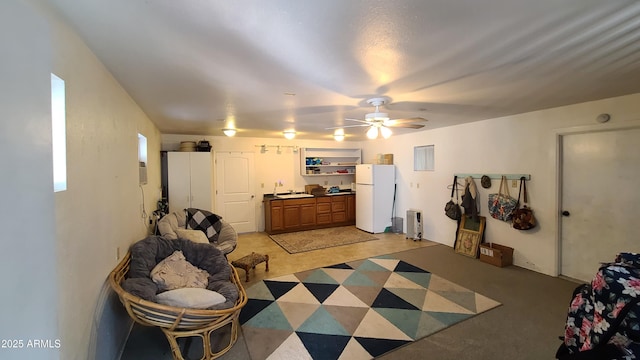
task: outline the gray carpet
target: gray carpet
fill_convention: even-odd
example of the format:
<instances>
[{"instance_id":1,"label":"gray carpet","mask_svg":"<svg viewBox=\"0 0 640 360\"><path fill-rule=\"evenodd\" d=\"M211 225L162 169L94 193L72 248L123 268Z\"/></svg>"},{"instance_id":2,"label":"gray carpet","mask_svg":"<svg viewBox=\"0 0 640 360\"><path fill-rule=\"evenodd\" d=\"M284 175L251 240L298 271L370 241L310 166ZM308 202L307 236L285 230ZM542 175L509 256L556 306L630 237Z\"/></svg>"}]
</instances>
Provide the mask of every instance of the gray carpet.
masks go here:
<instances>
[{"instance_id":1,"label":"gray carpet","mask_svg":"<svg viewBox=\"0 0 640 360\"><path fill-rule=\"evenodd\" d=\"M500 268L455 253L451 247L437 245L419 249L395 253L395 257L428 269L448 280L492 298L503 305L384 355L379 359L421 360L425 359L444 360L489 360L508 359L531 360L552 359L559 344L558 336L563 334L567 308L573 290L578 284L569 281L544 275L517 267ZM128 360L171 360L169 347L162 333L157 329L135 325L121 359ZM219 359L225 360L250 359L242 336L231 351ZM194 359L198 352L194 350L190 357ZM197 349L195 340L192 348Z\"/></svg>"}]
</instances>

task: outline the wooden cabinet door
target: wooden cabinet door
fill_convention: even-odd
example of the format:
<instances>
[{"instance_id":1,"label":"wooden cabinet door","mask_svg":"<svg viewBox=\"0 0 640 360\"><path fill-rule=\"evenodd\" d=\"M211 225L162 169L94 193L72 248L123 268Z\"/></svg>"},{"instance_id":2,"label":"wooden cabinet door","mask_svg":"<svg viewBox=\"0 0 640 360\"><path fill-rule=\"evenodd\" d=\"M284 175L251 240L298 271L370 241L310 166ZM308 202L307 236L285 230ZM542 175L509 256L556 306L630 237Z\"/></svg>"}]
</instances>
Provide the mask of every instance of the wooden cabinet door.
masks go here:
<instances>
[{"instance_id":1,"label":"wooden cabinet door","mask_svg":"<svg viewBox=\"0 0 640 360\"><path fill-rule=\"evenodd\" d=\"M315 202L311 204L300 205L300 226L312 226L316 224L316 206Z\"/></svg>"},{"instance_id":2,"label":"wooden cabinet door","mask_svg":"<svg viewBox=\"0 0 640 360\"><path fill-rule=\"evenodd\" d=\"M346 200L344 195L340 195L338 196L334 196L330 199L332 200L331 205L331 211L332 223L344 223L346 220Z\"/></svg>"},{"instance_id":3,"label":"wooden cabinet door","mask_svg":"<svg viewBox=\"0 0 640 360\"><path fill-rule=\"evenodd\" d=\"M270 216L269 222L271 226L270 230L272 231L283 230L283 221L284 215L283 210L282 201L271 201L271 207L269 212Z\"/></svg>"},{"instance_id":4,"label":"wooden cabinet door","mask_svg":"<svg viewBox=\"0 0 640 360\"><path fill-rule=\"evenodd\" d=\"M300 227L300 205L296 204L285 204L283 210L283 228L286 230Z\"/></svg>"},{"instance_id":5,"label":"wooden cabinet door","mask_svg":"<svg viewBox=\"0 0 640 360\"><path fill-rule=\"evenodd\" d=\"M355 224L355 218L356 214L355 207L355 195L346 195L346 220L347 222Z\"/></svg>"},{"instance_id":6,"label":"wooden cabinet door","mask_svg":"<svg viewBox=\"0 0 640 360\"><path fill-rule=\"evenodd\" d=\"M316 222L318 225L331 224L331 202L330 198L326 197L318 197L317 200L317 215Z\"/></svg>"}]
</instances>

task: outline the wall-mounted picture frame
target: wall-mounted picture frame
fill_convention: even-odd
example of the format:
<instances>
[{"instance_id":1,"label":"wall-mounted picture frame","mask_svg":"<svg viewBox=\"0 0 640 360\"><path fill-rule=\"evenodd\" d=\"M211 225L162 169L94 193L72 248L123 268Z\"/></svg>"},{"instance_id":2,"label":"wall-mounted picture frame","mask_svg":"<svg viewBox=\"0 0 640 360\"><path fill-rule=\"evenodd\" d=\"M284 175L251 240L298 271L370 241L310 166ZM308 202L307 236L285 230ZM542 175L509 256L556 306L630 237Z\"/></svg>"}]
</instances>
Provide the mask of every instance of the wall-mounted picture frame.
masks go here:
<instances>
[{"instance_id":1,"label":"wall-mounted picture frame","mask_svg":"<svg viewBox=\"0 0 640 360\"><path fill-rule=\"evenodd\" d=\"M478 251L480 243L482 242L483 234L486 222L486 218L479 215L477 221L470 217L463 215L461 219L456 239L454 246L455 252L467 256L474 258L478 258Z\"/></svg>"}]
</instances>

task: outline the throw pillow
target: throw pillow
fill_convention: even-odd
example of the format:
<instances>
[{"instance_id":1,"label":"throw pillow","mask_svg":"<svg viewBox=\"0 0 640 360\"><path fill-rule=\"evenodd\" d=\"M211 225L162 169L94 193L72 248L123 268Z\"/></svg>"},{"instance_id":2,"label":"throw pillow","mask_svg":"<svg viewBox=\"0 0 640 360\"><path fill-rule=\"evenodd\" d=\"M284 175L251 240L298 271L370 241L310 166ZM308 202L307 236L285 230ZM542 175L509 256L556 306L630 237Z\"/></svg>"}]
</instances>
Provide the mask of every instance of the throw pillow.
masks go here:
<instances>
[{"instance_id":1,"label":"throw pillow","mask_svg":"<svg viewBox=\"0 0 640 360\"><path fill-rule=\"evenodd\" d=\"M157 285L160 291L189 287L194 288L206 288L208 284L208 280L209 274L204 270L198 268L187 261L182 252L178 250L157 264L151 272L151 278Z\"/></svg>"},{"instance_id":2,"label":"throw pillow","mask_svg":"<svg viewBox=\"0 0 640 360\"><path fill-rule=\"evenodd\" d=\"M214 291L198 288L182 288L164 292L157 295L157 302L164 305L187 308L204 309L226 302L226 300L224 296Z\"/></svg>"},{"instance_id":3,"label":"throw pillow","mask_svg":"<svg viewBox=\"0 0 640 360\"><path fill-rule=\"evenodd\" d=\"M189 240L193 242L200 243L209 243L209 240L203 231L199 230L195 230L179 228L175 230L176 233L178 238L181 238Z\"/></svg>"},{"instance_id":4,"label":"throw pillow","mask_svg":"<svg viewBox=\"0 0 640 360\"><path fill-rule=\"evenodd\" d=\"M220 221L221 217L211 212L204 210L192 208L188 208L186 211L186 229L202 230L210 241L215 241L215 235L221 231L221 225Z\"/></svg>"}]
</instances>

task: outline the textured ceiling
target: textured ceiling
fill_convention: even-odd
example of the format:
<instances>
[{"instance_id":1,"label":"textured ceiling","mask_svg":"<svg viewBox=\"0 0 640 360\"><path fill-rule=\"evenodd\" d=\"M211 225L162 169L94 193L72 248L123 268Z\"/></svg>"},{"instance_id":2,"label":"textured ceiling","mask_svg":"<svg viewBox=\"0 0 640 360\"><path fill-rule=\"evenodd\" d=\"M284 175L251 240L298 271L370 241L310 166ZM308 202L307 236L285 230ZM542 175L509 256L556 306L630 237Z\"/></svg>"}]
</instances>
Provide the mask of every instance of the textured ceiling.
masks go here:
<instances>
[{"instance_id":1,"label":"textured ceiling","mask_svg":"<svg viewBox=\"0 0 640 360\"><path fill-rule=\"evenodd\" d=\"M281 137L284 129L296 129L299 139L332 139L330 127L359 124L344 118L362 119L374 109L365 100L382 95L390 102L384 109L393 118L422 117L429 120L423 129L428 129L640 92L640 1L565 0L394 0L380 1L350 0L231 0L41 0L51 3L77 32L163 133L221 135L221 128L237 127L239 136ZM364 127L346 128L347 140L364 140ZM419 130L393 128L395 134Z\"/></svg>"}]
</instances>

